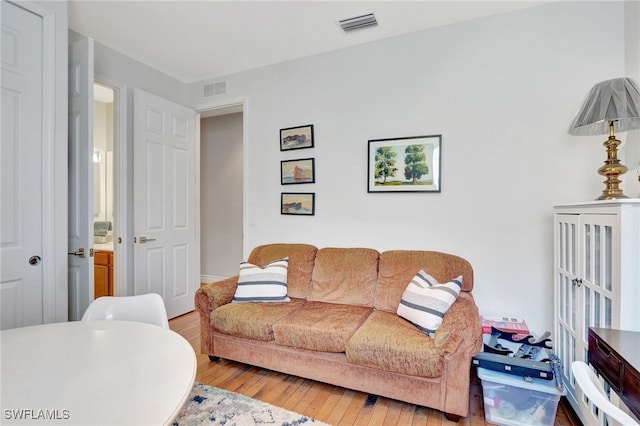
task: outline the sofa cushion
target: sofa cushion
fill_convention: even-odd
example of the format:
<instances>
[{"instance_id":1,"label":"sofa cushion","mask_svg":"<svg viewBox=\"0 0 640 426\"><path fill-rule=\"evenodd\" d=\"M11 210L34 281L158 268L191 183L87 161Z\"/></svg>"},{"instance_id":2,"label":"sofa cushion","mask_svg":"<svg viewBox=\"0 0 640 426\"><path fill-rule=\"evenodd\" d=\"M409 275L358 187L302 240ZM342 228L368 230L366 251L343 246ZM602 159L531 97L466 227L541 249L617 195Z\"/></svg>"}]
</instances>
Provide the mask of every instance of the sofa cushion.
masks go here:
<instances>
[{"instance_id":1,"label":"sofa cushion","mask_svg":"<svg viewBox=\"0 0 640 426\"><path fill-rule=\"evenodd\" d=\"M355 306L317 302L307 302L304 306L294 312L273 325L274 341L281 345L317 351L332 352L344 352L348 341L354 333L365 321L372 311L370 307Z\"/></svg>"},{"instance_id":2,"label":"sofa cushion","mask_svg":"<svg viewBox=\"0 0 640 426\"><path fill-rule=\"evenodd\" d=\"M304 299L291 299L291 302L281 303L232 303L221 306L211 312L211 325L215 330L225 334L265 341L269 341L273 340L273 324L282 318L290 314L303 305Z\"/></svg>"},{"instance_id":3,"label":"sofa cushion","mask_svg":"<svg viewBox=\"0 0 640 426\"><path fill-rule=\"evenodd\" d=\"M273 261L261 268L262 267L246 262L241 262L240 267L239 276L233 302L276 302L291 301L287 295L287 280L288 258L285 258Z\"/></svg>"},{"instance_id":4,"label":"sofa cushion","mask_svg":"<svg viewBox=\"0 0 640 426\"><path fill-rule=\"evenodd\" d=\"M395 313L407 284L419 270L423 270L440 282L445 282L451 278L462 275L463 279L462 291L471 291L473 287L473 270L471 264L466 260L460 257L442 252L411 250L392 250L380 253L378 282L376 288L374 305L376 309Z\"/></svg>"},{"instance_id":5,"label":"sofa cushion","mask_svg":"<svg viewBox=\"0 0 640 426\"><path fill-rule=\"evenodd\" d=\"M306 298L309 293L311 279L317 248L311 245L305 244L277 243L259 246L253 249L247 260L249 262L256 265L263 266L275 260L287 257L289 258L287 282L287 287L288 296L292 298Z\"/></svg>"},{"instance_id":6,"label":"sofa cushion","mask_svg":"<svg viewBox=\"0 0 640 426\"><path fill-rule=\"evenodd\" d=\"M421 330L432 337L442 322L444 316L449 309L456 300L460 291L462 284L462 275L446 283L442 284L421 270L414 277L408 285L404 292L397 310L398 315L406 319L415 325Z\"/></svg>"},{"instance_id":7,"label":"sofa cushion","mask_svg":"<svg viewBox=\"0 0 640 426\"><path fill-rule=\"evenodd\" d=\"M372 306L378 272L378 258L379 254L376 250L364 248L324 248L318 250L312 275L311 290L306 300L360 306Z\"/></svg>"},{"instance_id":8,"label":"sofa cushion","mask_svg":"<svg viewBox=\"0 0 640 426\"><path fill-rule=\"evenodd\" d=\"M435 346L434 340L423 333L410 323L393 313L378 311L374 311L350 339L347 345L346 354L347 361L351 363L397 373L427 377L440 377L444 371L444 360Z\"/></svg>"}]
</instances>

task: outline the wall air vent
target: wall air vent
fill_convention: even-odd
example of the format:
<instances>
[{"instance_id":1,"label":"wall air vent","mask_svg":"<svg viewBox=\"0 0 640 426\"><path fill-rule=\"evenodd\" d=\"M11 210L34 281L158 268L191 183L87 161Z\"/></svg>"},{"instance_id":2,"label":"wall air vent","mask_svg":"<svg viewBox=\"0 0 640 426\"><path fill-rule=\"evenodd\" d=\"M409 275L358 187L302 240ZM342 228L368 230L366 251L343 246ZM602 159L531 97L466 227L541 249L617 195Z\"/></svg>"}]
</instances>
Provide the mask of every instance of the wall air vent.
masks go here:
<instances>
[{"instance_id":1,"label":"wall air vent","mask_svg":"<svg viewBox=\"0 0 640 426\"><path fill-rule=\"evenodd\" d=\"M227 93L227 81L221 81L210 84L204 86L204 97L207 97L223 95Z\"/></svg>"},{"instance_id":2,"label":"wall air vent","mask_svg":"<svg viewBox=\"0 0 640 426\"><path fill-rule=\"evenodd\" d=\"M374 13L370 13L354 17L342 20L339 21L339 25L345 32L349 32L360 29L370 27L377 26L378 22Z\"/></svg>"}]
</instances>

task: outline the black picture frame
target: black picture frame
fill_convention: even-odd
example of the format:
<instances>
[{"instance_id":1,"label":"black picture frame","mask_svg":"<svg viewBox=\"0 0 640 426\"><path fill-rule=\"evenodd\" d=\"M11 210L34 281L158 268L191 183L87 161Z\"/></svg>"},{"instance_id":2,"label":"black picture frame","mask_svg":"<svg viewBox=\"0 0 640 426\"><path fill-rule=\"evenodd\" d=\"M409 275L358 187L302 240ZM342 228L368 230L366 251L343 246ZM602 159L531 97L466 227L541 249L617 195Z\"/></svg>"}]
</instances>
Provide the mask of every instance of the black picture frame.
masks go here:
<instances>
[{"instance_id":1,"label":"black picture frame","mask_svg":"<svg viewBox=\"0 0 640 426\"><path fill-rule=\"evenodd\" d=\"M303 158L305 159L281 160L281 184L284 185L298 184L315 183L315 158Z\"/></svg>"},{"instance_id":2,"label":"black picture frame","mask_svg":"<svg viewBox=\"0 0 640 426\"><path fill-rule=\"evenodd\" d=\"M314 126L311 124L299 126L280 129L280 151L287 151L291 150L313 148L315 143L314 136Z\"/></svg>"},{"instance_id":3,"label":"black picture frame","mask_svg":"<svg viewBox=\"0 0 640 426\"><path fill-rule=\"evenodd\" d=\"M295 193L283 192L281 195L281 206L280 210L282 215L302 215L311 216L315 215L315 193Z\"/></svg>"}]
</instances>

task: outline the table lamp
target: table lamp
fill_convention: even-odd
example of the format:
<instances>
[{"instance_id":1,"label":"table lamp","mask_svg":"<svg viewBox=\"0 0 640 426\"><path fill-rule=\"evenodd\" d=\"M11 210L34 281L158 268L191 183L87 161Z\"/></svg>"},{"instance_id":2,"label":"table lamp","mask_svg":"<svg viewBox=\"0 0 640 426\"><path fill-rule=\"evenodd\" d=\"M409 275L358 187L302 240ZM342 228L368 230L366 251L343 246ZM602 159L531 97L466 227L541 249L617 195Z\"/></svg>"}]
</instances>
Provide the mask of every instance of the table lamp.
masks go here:
<instances>
[{"instance_id":1,"label":"table lamp","mask_svg":"<svg viewBox=\"0 0 640 426\"><path fill-rule=\"evenodd\" d=\"M615 136L614 131L623 132L640 128L640 88L637 82L629 78L617 78L598 83L591 89L572 122L568 134L585 136L590 135L610 135L604 143L607 151L607 158L602 166L598 169L598 173L607 178L604 182L606 186L598 200L604 200L628 198L619 187L621 181L619 177L627 171L627 167L621 164L617 157L618 147L621 142Z\"/></svg>"}]
</instances>

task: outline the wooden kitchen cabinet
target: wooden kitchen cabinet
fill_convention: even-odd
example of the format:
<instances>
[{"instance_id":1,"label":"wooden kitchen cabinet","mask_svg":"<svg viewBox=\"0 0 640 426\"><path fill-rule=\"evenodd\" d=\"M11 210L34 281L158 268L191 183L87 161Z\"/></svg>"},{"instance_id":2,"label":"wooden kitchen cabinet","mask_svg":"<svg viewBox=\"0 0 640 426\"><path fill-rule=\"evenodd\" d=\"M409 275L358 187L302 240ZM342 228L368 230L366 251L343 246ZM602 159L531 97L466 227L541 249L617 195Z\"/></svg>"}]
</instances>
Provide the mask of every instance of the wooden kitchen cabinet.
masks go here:
<instances>
[{"instance_id":1,"label":"wooden kitchen cabinet","mask_svg":"<svg viewBox=\"0 0 640 426\"><path fill-rule=\"evenodd\" d=\"M94 252L94 299L103 296L113 296L113 251L108 251L99 250Z\"/></svg>"}]
</instances>

